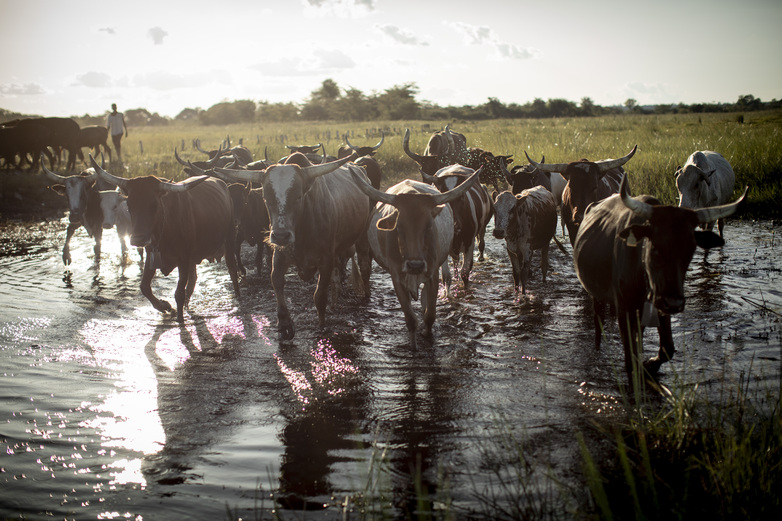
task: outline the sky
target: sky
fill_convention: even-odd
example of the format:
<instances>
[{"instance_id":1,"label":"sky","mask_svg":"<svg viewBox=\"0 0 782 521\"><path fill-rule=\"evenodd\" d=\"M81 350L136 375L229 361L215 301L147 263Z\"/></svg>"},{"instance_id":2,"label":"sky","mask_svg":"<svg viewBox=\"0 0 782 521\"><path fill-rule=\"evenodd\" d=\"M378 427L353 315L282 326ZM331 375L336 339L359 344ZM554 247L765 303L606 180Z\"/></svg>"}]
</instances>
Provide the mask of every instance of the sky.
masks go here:
<instances>
[{"instance_id":1,"label":"sky","mask_svg":"<svg viewBox=\"0 0 782 521\"><path fill-rule=\"evenodd\" d=\"M560 98L579 103L585 97L602 106L621 105L631 97L640 104L733 102L749 93L764 101L782 98L782 0L590 0L239 0L207 1L129 0L0 0L0 109L45 116L101 115L116 101L120 111L141 108L172 118L186 108L208 108L219 102L241 100L302 103L329 78L343 89L354 88L368 95L413 82L419 90L415 98L442 106L481 105L491 97L507 104Z\"/></svg>"}]
</instances>

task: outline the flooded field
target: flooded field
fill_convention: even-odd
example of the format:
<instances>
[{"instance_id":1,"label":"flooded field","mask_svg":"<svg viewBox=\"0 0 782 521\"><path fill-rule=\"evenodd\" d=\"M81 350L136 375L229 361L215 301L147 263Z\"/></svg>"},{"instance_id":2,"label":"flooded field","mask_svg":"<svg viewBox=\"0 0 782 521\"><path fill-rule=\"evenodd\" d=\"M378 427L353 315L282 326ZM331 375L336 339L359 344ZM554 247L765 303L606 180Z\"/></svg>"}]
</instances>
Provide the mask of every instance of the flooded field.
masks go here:
<instances>
[{"instance_id":1,"label":"flooded field","mask_svg":"<svg viewBox=\"0 0 782 521\"><path fill-rule=\"evenodd\" d=\"M586 505L577 435L596 440L595 428L621 417L621 387L626 381L617 326L611 322L602 349L594 349L590 301L579 285L570 258L553 248L547 284L535 273L528 296L515 296L504 243L487 234L487 260L475 264L469 293L456 284L455 297L439 299L433 339L410 350L401 311L388 276L375 265L370 300L355 299L348 287L329 311L327 326L320 329L312 300L314 285L289 274L287 294L298 333L292 342L278 342L275 303L267 274L251 269L242 282L242 297L234 298L225 264L201 264L197 287L181 327L171 315L159 314L139 292L141 265L135 249L123 263L114 231L105 232L101 259L94 258L91 240L79 229L71 244L73 263L67 270L60 259L67 221L3 222L0 249L0 516L39 519L226 519L227 511L251 519L272 508L271 493L280 501L282 518L341 519L347 495L358 509L362 497L384 497L369 503L389 507L388 517L424 506L482 517L488 502L512 512L534 504L564 512ZM728 222L725 247L705 255L697 250L688 274L686 311L672 321L677 354L661 371L663 385L696 384L713 397L742 380L759 389L779 389L782 244L777 229L770 222ZM155 294L173 302L176 273L153 280ZM522 443L530 465L520 479L513 442ZM646 355L656 352L656 331L646 331ZM253 250L243 251L246 266L252 266Z\"/></svg>"}]
</instances>

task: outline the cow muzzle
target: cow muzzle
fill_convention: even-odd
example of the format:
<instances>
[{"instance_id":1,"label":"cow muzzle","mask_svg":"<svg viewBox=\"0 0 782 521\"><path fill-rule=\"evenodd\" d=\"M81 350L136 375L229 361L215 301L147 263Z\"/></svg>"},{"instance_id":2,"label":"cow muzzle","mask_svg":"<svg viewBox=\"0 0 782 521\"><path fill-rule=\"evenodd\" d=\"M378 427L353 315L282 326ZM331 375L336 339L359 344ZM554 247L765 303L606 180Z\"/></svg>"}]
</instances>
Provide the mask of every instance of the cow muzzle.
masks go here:
<instances>
[{"instance_id":1,"label":"cow muzzle","mask_svg":"<svg viewBox=\"0 0 782 521\"><path fill-rule=\"evenodd\" d=\"M270 243L275 246L285 247L291 245L295 241L295 237L294 233L288 230L276 231L273 230L270 234Z\"/></svg>"},{"instance_id":2,"label":"cow muzzle","mask_svg":"<svg viewBox=\"0 0 782 521\"><path fill-rule=\"evenodd\" d=\"M654 306L660 311L666 314L674 314L682 312L685 307L685 301L684 297L678 296L673 297L669 296L660 296L655 299Z\"/></svg>"},{"instance_id":3,"label":"cow muzzle","mask_svg":"<svg viewBox=\"0 0 782 521\"><path fill-rule=\"evenodd\" d=\"M130 241L131 245L135 247L142 248L148 246L152 239L148 236L134 235L130 235Z\"/></svg>"},{"instance_id":4,"label":"cow muzzle","mask_svg":"<svg viewBox=\"0 0 782 521\"><path fill-rule=\"evenodd\" d=\"M403 264L403 272L409 274L418 275L426 272L427 265L426 260L405 260Z\"/></svg>"},{"instance_id":5,"label":"cow muzzle","mask_svg":"<svg viewBox=\"0 0 782 521\"><path fill-rule=\"evenodd\" d=\"M493 236L498 239L504 239L505 237L505 230L501 229L495 227L493 231Z\"/></svg>"}]
</instances>

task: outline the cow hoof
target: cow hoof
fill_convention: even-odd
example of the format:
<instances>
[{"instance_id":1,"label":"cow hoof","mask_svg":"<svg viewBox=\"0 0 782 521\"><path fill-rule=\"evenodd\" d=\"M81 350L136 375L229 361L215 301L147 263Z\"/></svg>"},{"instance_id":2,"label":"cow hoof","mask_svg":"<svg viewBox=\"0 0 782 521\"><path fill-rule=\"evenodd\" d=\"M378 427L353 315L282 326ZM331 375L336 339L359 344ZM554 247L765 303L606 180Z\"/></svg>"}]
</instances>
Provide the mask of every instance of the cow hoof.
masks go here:
<instances>
[{"instance_id":1,"label":"cow hoof","mask_svg":"<svg viewBox=\"0 0 782 521\"><path fill-rule=\"evenodd\" d=\"M658 373L661 366L663 362L659 357L655 357L647 360L643 363L645 371L651 376L656 376Z\"/></svg>"},{"instance_id":2,"label":"cow hoof","mask_svg":"<svg viewBox=\"0 0 782 521\"><path fill-rule=\"evenodd\" d=\"M281 323L278 328L280 335L280 339L284 341L292 340L295 335L295 329L292 323L287 323L285 324Z\"/></svg>"}]
</instances>

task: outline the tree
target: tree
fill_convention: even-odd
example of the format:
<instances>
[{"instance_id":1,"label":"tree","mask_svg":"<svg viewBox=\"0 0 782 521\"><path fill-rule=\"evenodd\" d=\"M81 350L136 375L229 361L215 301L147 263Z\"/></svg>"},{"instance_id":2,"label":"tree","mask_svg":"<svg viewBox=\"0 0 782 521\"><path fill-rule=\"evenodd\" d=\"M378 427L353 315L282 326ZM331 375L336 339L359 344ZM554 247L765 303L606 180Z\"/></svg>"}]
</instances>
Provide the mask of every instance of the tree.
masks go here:
<instances>
[{"instance_id":1,"label":"tree","mask_svg":"<svg viewBox=\"0 0 782 521\"><path fill-rule=\"evenodd\" d=\"M633 111L636 109L637 105L637 101L633 98L629 98L625 101L624 105L628 110Z\"/></svg>"},{"instance_id":2,"label":"tree","mask_svg":"<svg viewBox=\"0 0 782 521\"><path fill-rule=\"evenodd\" d=\"M584 97L581 99L580 110L580 114L587 117L594 116L596 111L596 107L593 101L590 97Z\"/></svg>"},{"instance_id":3,"label":"tree","mask_svg":"<svg viewBox=\"0 0 782 521\"><path fill-rule=\"evenodd\" d=\"M388 89L382 94L377 97L381 119L414 119L418 118L420 107L414 96L420 91L415 83L411 82L400 85L396 85Z\"/></svg>"},{"instance_id":4,"label":"tree","mask_svg":"<svg viewBox=\"0 0 782 521\"><path fill-rule=\"evenodd\" d=\"M312 91L310 98L313 101L333 102L338 99L341 95L340 89L335 81L331 79L325 79L322 83L320 88Z\"/></svg>"}]
</instances>

